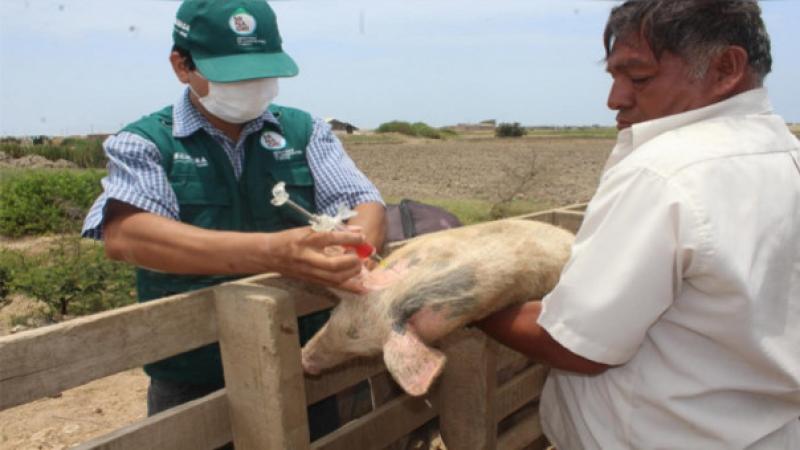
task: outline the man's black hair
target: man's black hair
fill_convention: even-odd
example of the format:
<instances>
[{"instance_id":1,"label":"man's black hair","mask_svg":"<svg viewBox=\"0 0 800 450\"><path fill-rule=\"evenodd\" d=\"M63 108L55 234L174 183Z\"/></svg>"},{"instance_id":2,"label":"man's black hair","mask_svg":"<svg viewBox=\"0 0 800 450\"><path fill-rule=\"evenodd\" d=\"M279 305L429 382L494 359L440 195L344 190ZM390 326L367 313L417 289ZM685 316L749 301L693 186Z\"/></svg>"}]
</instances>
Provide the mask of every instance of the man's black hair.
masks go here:
<instances>
[{"instance_id":1,"label":"man's black hair","mask_svg":"<svg viewBox=\"0 0 800 450\"><path fill-rule=\"evenodd\" d=\"M640 34L647 42L658 59L665 50L685 59L699 76L707 69L708 59L731 45L739 46L747 52L749 66L760 81L771 71L772 62L770 40L761 16L761 10L756 0L628 0L623 4L613 8L604 32L604 43L607 57L610 53L615 41L631 33Z\"/></svg>"},{"instance_id":2,"label":"man's black hair","mask_svg":"<svg viewBox=\"0 0 800 450\"><path fill-rule=\"evenodd\" d=\"M191 70L195 70L196 67L190 52L186 49L177 45L173 45L172 50L173 52L177 52L183 59L187 69Z\"/></svg>"}]
</instances>

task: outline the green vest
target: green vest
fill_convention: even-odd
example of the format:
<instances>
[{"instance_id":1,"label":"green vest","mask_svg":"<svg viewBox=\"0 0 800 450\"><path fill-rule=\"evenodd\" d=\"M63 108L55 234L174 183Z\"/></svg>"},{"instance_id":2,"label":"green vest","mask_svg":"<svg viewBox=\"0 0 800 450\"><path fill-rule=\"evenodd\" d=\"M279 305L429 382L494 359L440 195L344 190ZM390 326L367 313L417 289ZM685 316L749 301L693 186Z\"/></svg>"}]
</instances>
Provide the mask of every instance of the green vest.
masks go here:
<instances>
[{"instance_id":1,"label":"green vest","mask_svg":"<svg viewBox=\"0 0 800 450\"><path fill-rule=\"evenodd\" d=\"M237 180L230 162L223 148L202 129L187 137L175 138L172 133L172 106L165 108L125 127L123 131L134 133L155 143L161 155L161 164L177 197L182 222L209 229L250 232L272 232L309 224L291 208L277 208L270 203L272 186L279 181L284 181L292 200L315 213L314 183L305 153L314 125L309 114L296 109L271 105L270 110L280 123L280 127L265 121L262 130L247 137L244 144L245 154L242 176ZM224 385L219 347L216 343L144 366L151 377L183 383ZM146 301L219 284L242 276L202 276L169 274L138 268L137 273L137 288L139 301ZM300 333L303 344L327 319L328 313L324 312L300 320Z\"/></svg>"}]
</instances>

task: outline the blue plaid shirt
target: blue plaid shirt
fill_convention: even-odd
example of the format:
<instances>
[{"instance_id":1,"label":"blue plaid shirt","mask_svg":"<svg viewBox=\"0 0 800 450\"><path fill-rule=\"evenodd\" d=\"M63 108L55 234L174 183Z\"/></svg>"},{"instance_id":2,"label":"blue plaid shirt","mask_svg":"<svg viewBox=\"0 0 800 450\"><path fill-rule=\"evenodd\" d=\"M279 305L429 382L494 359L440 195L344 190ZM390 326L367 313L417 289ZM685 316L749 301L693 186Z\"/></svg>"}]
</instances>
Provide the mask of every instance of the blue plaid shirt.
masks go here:
<instances>
[{"instance_id":1,"label":"blue plaid shirt","mask_svg":"<svg viewBox=\"0 0 800 450\"><path fill-rule=\"evenodd\" d=\"M84 222L82 236L102 240L102 226L107 200L114 199L152 213L179 220L179 204L161 164L161 155L154 143L138 135L127 132L120 132L106 140L103 145L108 159L108 175L102 179L103 192L94 203ZM314 117L313 129L306 152L310 169L315 182L315 200L320 211L333 216L340 204L346 204L351 208L363 203L383 201L377 189L355 165L331 130L328 124ZM245 154L244 143L248 136L261 130L265 121L278 124L277 119L268 111L259 118L246 124L237 143L230 139L212 125L190 102L188 88L175 104L173 110L173 136L179 138L188 136L200 129L205 130L224 150L232 164L237 178L242 174Z\"/></svg>"}]
</instances>

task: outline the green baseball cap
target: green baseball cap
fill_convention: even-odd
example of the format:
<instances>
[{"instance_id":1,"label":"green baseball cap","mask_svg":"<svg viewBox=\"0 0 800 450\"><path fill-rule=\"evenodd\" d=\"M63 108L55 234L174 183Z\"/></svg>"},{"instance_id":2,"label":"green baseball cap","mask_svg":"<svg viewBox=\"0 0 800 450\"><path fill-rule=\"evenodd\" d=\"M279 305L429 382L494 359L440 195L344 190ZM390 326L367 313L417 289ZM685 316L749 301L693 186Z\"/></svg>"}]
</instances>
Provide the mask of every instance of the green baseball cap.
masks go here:
<instances>
[{"instance_id":1,"label":"green baseball cap","mask_svg":"<svg viewBox=\"0 0 800 450\"><path fill-rule=\"evenodd\" d=\"M174 44L189 51L200 73L210 81L221 82L229 82L268 77L291 77L297 75L298 67L291 57L283 52L275 14L265 0L185 0L178 9L173 32Z\"/></svg>"}]
</instances>

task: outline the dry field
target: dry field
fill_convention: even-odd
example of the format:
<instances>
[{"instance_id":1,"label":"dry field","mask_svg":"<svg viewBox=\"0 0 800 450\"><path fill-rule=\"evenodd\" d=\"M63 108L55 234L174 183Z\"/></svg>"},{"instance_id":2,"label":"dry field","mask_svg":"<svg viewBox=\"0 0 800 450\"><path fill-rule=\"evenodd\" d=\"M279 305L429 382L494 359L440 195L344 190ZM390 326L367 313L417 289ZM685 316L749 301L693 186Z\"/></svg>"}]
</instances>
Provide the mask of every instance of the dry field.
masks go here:
<instances>
[{"instance_id":1,"label":"dry field","mask_svg":"<svg viewBox=\"0 0 800 450\"><path fill-rule=\"evenodd\" d=\"M386 197L393 198L470 200L475 199L493 202L510 195L546 207L562 205L589 200L594 190L604 161L614 143L609 139L575 139L556 136L541 136L518 139L498 139L485 135L475 135L442 141L415 139L399 136L360 135L344 137L346 147L358 166L371 178ZM144 417L147 379L137 368L65 392L57 398L48 398L0 412L0 449L63 449Z\"/></svg>"},{"instance_id":2,"label":"dry field","mask_svg":"<svg viewBox=\"0 0 800 450\"><path fill-rule=\"evenodd\" d=\"M384 196L391 198L406 197L416 199L431 198L497 200L509 194L550 207L585 201L593 194L604 162L615 142L610 139L584 138L568 138L557 136L534 136L516 139L497 139L489 135L475 134L464 138L441 140L412 139L396 135L374 135L352 136L344 138L349 153L364 172L373 180Z\"/></svg>"}]
</instances>

